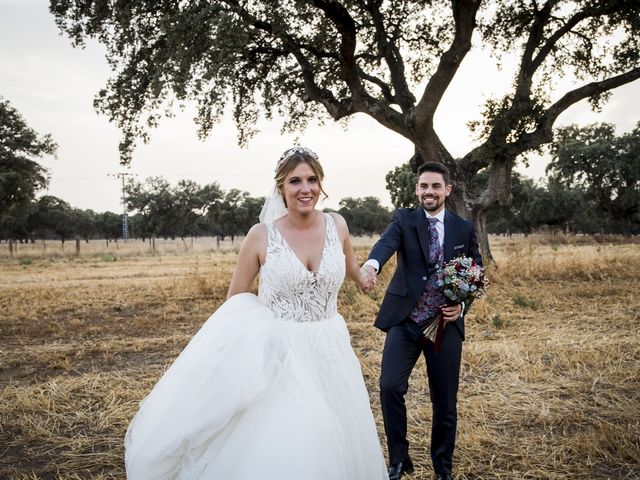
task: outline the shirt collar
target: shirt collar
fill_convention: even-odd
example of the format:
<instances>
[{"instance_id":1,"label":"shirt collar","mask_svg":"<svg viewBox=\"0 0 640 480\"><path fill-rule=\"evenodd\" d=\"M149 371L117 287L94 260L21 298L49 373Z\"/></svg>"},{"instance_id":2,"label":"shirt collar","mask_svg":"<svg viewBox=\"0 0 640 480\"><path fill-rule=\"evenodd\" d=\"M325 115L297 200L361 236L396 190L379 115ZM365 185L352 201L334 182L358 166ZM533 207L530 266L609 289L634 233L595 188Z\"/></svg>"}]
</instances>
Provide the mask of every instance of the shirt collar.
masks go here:
<instances>
[{"instance_id":1,"label":"shirt collar","mask_svg":"<svg viewBox=\"0 0 640 480\"><path fill-rule=\"evenodd\" d=\"M439 213L435 215L431 215L430 213L423 209L427 218L435 218L440 222L444 224L445 209L442 209Z\"/></svg>"}]
</instances>

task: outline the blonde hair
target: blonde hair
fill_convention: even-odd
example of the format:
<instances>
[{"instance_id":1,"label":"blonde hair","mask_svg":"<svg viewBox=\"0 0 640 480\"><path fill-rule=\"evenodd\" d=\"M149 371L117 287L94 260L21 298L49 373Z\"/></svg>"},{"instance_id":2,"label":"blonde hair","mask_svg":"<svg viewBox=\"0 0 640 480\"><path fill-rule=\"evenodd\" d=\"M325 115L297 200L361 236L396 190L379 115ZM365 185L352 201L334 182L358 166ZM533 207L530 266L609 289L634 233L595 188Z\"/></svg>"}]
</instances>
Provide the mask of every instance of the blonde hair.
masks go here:
<instances>
[{"instance_id":1,"label":"blonde hair","mask_svg":"<svg viewBox=\"0 0 640 480\"><path fill-rule=\"evenodd\" d=\"M276 189L282 197L282 188L288 175L301 163L307 163L311 168L318 179L318 183L320 190L324 195L325 200L328 196L321 185L324 178L324 172L316 154L308 148L295 147L286 151L281 157L276 167L275 177L274 177ZM286 206L286 200L283 195L283 200Z\"/></svg>"}]
</instances>

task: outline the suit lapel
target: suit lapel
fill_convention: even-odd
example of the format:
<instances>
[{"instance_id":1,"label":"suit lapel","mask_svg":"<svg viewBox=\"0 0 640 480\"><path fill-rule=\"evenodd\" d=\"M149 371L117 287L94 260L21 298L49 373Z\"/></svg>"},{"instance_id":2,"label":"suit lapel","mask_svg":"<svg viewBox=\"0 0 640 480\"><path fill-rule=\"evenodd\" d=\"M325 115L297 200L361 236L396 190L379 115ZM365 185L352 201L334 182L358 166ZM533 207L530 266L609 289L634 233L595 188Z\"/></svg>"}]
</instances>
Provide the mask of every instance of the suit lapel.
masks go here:
<instances>
[{"instance_id":1,"label":"suit lapel","mask_svg":"<svg viewBox=\"0 0 640 480\"><path fill-rule=\"evenodd\" d=\"M426 216L422 208L417 208L414 212L414 219L418 237L422 252L426 263L429 264L429 245L430 243L428 223Z\"/></svg>"},{"instance_id":2,"label":"suit lapel","mask_svg":"<svg viewBox=\"0 0 640 480\"><path fill-rule=\"evenodd\" d=\"M455 244L455 240L454 235L455 229L454 224L455 218L447 211L445 211L444 224L444 229L445 233L444 238L444 258L445 262L446 262L452 259L454 253L453 248Z\"/></svg>"}]
</instances>

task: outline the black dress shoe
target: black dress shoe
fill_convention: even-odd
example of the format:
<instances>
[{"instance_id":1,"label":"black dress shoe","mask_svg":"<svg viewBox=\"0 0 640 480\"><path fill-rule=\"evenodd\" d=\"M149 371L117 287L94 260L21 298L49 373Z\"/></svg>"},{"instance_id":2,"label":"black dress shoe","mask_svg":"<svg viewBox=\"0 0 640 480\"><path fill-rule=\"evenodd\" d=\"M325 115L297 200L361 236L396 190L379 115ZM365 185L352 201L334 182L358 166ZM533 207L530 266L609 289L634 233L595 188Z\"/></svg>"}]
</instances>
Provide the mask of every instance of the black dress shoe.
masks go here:
<instances>
[{"instance_id":1,"label":"black dress shoe","mask_svg":"<svg viewBox=\"0 0 640 480\"><path fill-rule=\"evenodd\" d=\"M393 464L388 467L389 480L400 480L400 479L404 473L412 473L414 470L414 466L409 456L404 461Z\"/></svg>"},{"instance_id":2,"label":"black dress shoe","mask_svg":"<svg viewBox=\"0 0 640 480\"><path fill-rule=\"evenodd\" d=\"M437 474L435 478L435 480L452 480L452 476L449 474Z\"/></svg>"}]
</instances>

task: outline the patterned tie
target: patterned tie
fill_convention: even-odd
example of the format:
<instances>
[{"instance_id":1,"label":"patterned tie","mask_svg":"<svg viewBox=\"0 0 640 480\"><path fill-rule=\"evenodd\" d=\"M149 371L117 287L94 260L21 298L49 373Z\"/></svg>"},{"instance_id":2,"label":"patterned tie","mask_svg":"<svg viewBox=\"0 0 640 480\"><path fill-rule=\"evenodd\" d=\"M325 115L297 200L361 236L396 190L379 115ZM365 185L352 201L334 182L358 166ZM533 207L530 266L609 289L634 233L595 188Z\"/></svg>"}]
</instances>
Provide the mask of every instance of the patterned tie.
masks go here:
<instances>
[{"instance_id":1,"label":"patterned tie","mask_svg":"<svg viewBox=\"0 0 640 480\"><path fill-rule=\"evenodd\" d=\"M429 261L431 265L436 265L441 266L443 263L443 253L441 245L440 245L438 233L436 227L437 222L438 224L438 219L434 217L428 216L430 241L429 250Z\"/></svg>"},{"instance_id":2,"label":"patterned tie","mask_svg":"<svg viewBox=\"0 0 640 480\"><path fill-rule=\"evenodd\" d=\"M424 290L416 305L410 313L409 318L420 325L433 318L440 312L439 308L446 300L441 290L436 286L437 278L437 269L432 269L430 274L426 281ZM442 266L444 259L443 251L439 241L436 225L438 221L436 218L428 216L430 241L429 244L429 267Z\"/></svg>"}]
</instances>

